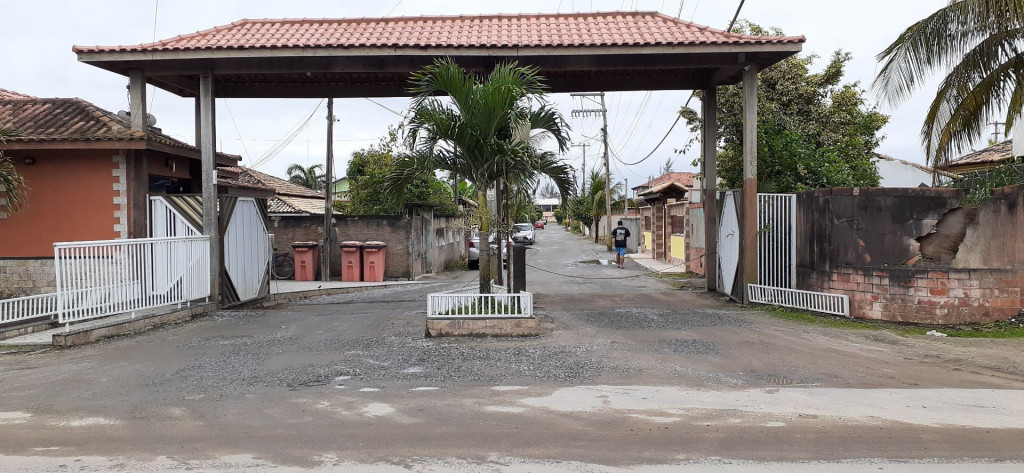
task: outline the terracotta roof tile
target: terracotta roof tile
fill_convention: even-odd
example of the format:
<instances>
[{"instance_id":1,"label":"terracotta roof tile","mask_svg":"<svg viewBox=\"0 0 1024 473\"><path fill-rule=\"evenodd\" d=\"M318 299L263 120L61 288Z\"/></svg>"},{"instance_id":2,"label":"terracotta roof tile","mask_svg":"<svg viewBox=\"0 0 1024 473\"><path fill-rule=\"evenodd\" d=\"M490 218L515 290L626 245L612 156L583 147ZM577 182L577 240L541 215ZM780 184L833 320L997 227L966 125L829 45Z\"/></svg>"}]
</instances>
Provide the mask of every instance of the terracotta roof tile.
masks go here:
<instances>
[{"instance_id":1,"label":"terracotta roof tile","mask_svg":"<svg viewBox=\"0 0 1024 473\"><path fill-rule=\"evenodd\" d=\"M670 182L676 182L688 188L694 187L694 182L697 176L697 174L690 172L670 172L657 177L650 181L639 185L631 189L635 189L645 187L652 188Z\"/></svg>"},{"instance_id":2,"label":"terracotta roof tile","mask_svg":"<svg viewBox=\"0 0 1024 473\"><path fill-rule=\"evenodd\" d=\"M36 97L5 89L0 88L0 100L26 99L35 99Z\"/></svg>"},{"instance_id":3,"label":"terracotta roof tile","mask_svg":"<svg viewBox=\"0 0 1024 473\"><path fill-rule=\"evenodd\" d=\"M654 12L607 12L597 13L398 17L390 18L325 19L282 19L242 20L229 24L148 44L121 46L74 46L74 52L213 50L230 49L360 47L428 47L447 48L480 47L515 48L528 47L589 47L635 45L683 45L801 43L806 40L802 37L740 35L699 25Z\"/></svg>"},{"instance_id":4,"label":"terracotta roof tile","mask_svg":"<svg viewBox=\"0 0 1024 473\"><path fill-rule=\"evenodd\" d=\"M29 98L0 99L0 128L12 130L16 135L5 138L8 143L80 141L146 141L197 152L197 148L154 130L146 132L132 131L130 123L125 119L80 98ZM218 152L219 157L237 161L241 157Z\"/></svg>"},{"instance_id":5,"label":"terracotta roof tile","mask_svg":"<svg viewBox=\"0 0 1024 473\"><path fill-rule=\"evenodd\" d=\"M323 213L324 200L325 196L321 193L268 174L260 172L250 168L238 167L223 167L219 168L238 173L238 182L266 187L273 188L278 196L287 196L312 198L320 200L320 212Z\"/></svg>"},{"instance_id":6,"label":"terracotta roof tile","mask_svg":"<svg viewBox=\"0 0 1024 473\"><path fill-rule=\"evenodd\" d=\"M988 147L963 156L950 162L946 168L950 170L954 170L959 167L983 164L994 164L1013 159L1012 140L1005 141Z\"/></svg>"}]
</instances>

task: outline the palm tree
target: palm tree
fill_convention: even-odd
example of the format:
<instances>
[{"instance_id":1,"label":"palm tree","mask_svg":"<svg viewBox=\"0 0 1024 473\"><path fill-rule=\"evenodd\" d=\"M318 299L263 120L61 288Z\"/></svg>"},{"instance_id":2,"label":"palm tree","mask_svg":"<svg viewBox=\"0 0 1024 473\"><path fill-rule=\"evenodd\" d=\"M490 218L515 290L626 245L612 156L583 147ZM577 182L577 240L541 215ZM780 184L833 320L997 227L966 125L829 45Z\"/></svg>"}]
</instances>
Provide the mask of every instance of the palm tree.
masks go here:
<instances>
[{"instance_id":1,"label":"palm tree","mask_svg":"<svg viewBox=\"0 0 1024 473\"><path fill-rule=\"evenodd\" d=\"M0 151L0 195L6 200L0 202L0 218L4 218L11 214L19 213L23 209L27 202L27 192L29 188L25 183L24 178L17 171L12 160ZM0 129L0 144L5 143L5 138L15 134L9 130L4 129Z\"/></svg>"},{"instance_id":2,"label":"palm tree","mask_svg":"<svg viewBox=\"0 0 1024 473\"><path fill-rule=\"evenodd\" d=\"M289 178L289 182L309 188L316 191L322 191L326 185L326 177L323 171L323 164L318 164L312 165L308 167L304 167L299 164L293 164L286 169Z\"/></svg>"},{"instance_id":3,"label":"palm tree","mask_svg":"<svg viewBox=\"0 0 1024 473\"><path fill-rule=\"evenodd\" d=\"M590 174L590 181L585 195L588 203L591 205L591 215L593 216L594 234L594 243L600 242L598 236L601 217L604 217L606 212L605 197L605 176L598 171L592 170ZM623 182L618 182L611 186L610 191L612 202L612 212L623 211L627 202L623 193Z\"/></svg>"},{"instance_id":4,"label":"palm tree","mask_svg":"<svg viewBox=\"0 0 1024 473\"><path fill-rule=\"evenodd\" d=\"M973 141L980 137L987 122L1005 107L1006 130L1010 130L1024 108L1024 55L1021 48L1021 38L1024 33L1024 0L951 0L948 5L909 27L876 58L884 64L874 82L874 88L890 105L897 105L907 100L928 76L937 73L946 74L925 117L920 136L929 162L937 166L947 164L951 158L968 150Z\"/></svg>"},{"instance_id":5,"label":"palm tree","mask_svg":"<svg viewBox=\"0 0 1024 473\"><path fill-rule=\"evenodd\" d=\"M414 94L406 137L407 147L413 152L399 158L389 186L397 192L417 174L441 170L463 176L475 186L481 216L479 224L481 242L489 241L491 216L487 212L486 190L501 180L515 184L522 182L525 177L542 173L571 190L571 176L553 153L538 151L536 147L544 139L555 140L559 152L564 152L568 146L567 126L561 116L544 98L546 87L536 67L521 67L514 63L500 64L484 79L466 71L450 59L441 59L412 75L410 91ZM487 251L481 251L480 293L489 293L491 277ZM450 100L442 101L437 95L448 95Z\"/></svg>"}]
</instances>

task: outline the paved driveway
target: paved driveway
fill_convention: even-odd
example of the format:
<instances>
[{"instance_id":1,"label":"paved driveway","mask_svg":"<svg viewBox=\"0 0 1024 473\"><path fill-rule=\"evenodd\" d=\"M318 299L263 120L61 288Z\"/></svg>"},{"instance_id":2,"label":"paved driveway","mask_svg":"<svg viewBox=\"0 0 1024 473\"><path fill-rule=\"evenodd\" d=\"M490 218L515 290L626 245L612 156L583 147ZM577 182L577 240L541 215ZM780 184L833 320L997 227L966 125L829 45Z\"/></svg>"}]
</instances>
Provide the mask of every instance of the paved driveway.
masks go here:
<instances>
[{"instance_id":1,"label":"paved driveway","mask_svg":"<svg viewBox=\"0 0 1024 473\"><path fill-rule=\"evenodd\" d=\"M220 312L193 322L79 348L0 356L0 470L5 471L453 471L863 471L1021 471L1024 454L1019 447L1024 431L1024 346L1021 342L907 338L876 331L841 331L784 322L702 291L676 290L632 262L623 270L594 262L609 257L602 247L548 225L528 252L529 288L536 293L543 334L531 339L424 339L425 294L432 291L475 284L476 271L441 275L428 284L313 299L272 310Z\"/></svg>"}]
</instances>

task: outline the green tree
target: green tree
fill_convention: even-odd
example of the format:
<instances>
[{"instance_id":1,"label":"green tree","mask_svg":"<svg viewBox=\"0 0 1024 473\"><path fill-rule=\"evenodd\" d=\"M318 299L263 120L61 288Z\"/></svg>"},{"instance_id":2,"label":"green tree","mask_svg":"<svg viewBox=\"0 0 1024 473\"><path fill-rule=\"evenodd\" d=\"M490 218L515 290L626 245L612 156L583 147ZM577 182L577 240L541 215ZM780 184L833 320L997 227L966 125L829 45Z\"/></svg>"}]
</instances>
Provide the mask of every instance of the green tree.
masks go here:
<instances>
[{"instance_id":1,"label":"green tree","mask_svg":"<svg viewBox=\"0 0 1024 473\"><path fill-rule=\"evenodd\" d=\"M10 158L3 155L2 150L0 150L0 218L4 218L11 214L15 214L23 210L27 202L27 194L30 189L26 184L22 175L16 170L13 162ZM0 144L5 143L5 139L15 134L9 130L0 129Z\"/></svg>"},{"instance_id":2,"label":"green tree","mask_svg":"<svg viewBox=\"0 0 1024 473\"><path fill-rule=\"evenodd\" d=\"M415 176L400 194L387 191L387 185L390 175L394 172L399 158L395 156L398 143L398 129L391 127L386 137L382 138L378 144L354 152L347 168L347 176L351 179L349 202L338 208L342 213L348 215L404 215L410 203L434 207L434 214L438 216L455 216L459 214L450 186L429 172Z\"/></svg>"},{"instance_id":3,"label":"green tree","mask_svg":"<svg viewBox=\"0 0 1024 473\"><path fill-rule=\"evenodd\" d=\"M757 174L759 190L765 192L791 192L816 188L878 186L879 178L873 157L881 138L877 132L888 122L888 117L868 105L857 83L842 83L845 65L852 59L848 53L836 50L822 72L812 74L809 69L817 56L793 56L759 73L758 78L758 141ZM718 172L726 187L737 188L742 186L743 157L742 148L743 124L742 85L735 85L718 88L718 129L719 143ZM779 29L766 30L754 24L745 22L733 30L741 33L783 35ZM695 110L683 109L681 113L693 128L700 122Z\"/></svg>"},{"instance_id":4,"label":"green tree","mask_svg":"<svg viewBox=\"0 0 1024 473\"><path fill-rule=\"evenodd\" d=\"M908 27L876 58L883 64L872 86L891 105L903 103L920 87L927 77L936 74L945 74L925 117L921 132L921 140L930 163L937 166L948 164L950 159L969 150L972 143L981 136L987 123L1005 108L1006 130L1011 129L1024 108L1024 53L1020 44L1024 31L1024 0L952 0L946 6Z\"/></svg>"},{"instance_id":5,"label":"green tree","mask_svg":"<svg viewBox=\"0 0 1024 473\"><path fill-rule=\"evenodd\" d=\"M488 241L491 228L491 218L487 211L486 190L501 180L517 185L523 182L525 177L541 173L549 176L566 196L571 189L572 182L568 167L554 153L537 151L538 144L545 139L554 139L559 152L564 152L568 145L565 122L555 108L545 101L544 94L547 88L536 67L519 67L516 63L500 64L485 78L467 72L450 59L441 59L412 75L410 91L414 94L405 142L412 153L401 157L388 189L395 193L400 192L416 175L442 170L465 178L475 185L480 213L480 241ZM489 294L491 277L487 251L481 251L480 292ZM448 100L442 100L438 95L448 95Z\"/></svg>"},{"instance_id":6,"label":"green tree","mask_svg":"<svg viewBox=\"0 0 1024 473\"><path fill-rule=\"evenodd\" d=\"M299 164L293 164L286 169L289 182L317 191L322 191L325 187L327 178L323 171L324 165L317 164L306 167Z\"/></svg>"}]
</instances>

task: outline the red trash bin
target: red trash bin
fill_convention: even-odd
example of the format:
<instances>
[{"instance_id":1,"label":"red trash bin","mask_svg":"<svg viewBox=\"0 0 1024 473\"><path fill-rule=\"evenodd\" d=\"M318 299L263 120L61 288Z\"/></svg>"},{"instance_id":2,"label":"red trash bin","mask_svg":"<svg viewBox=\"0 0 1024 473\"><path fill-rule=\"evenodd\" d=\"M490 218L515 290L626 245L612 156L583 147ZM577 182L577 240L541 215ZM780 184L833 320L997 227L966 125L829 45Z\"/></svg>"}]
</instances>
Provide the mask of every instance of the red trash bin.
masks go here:
<instances>
[{"instance_id":1,"label":"red trash bin","mask_svg":"<svg viewBox=\"0 0 1024 473\"><path fill-rule=\"evenodd\" d=\"M362 243L358 241L345 241L340 244L341 252L342 281L347 282L357 282L362 280L362 259L361 257Z\"/></svg>"},{"instance_id":2,"label":"red trash bin","mask_svg":"<svg viewBox=\"0 0 1024 473\"><path fill-rule=\"evenodd\" d=\"M292 246L295 254L294 263L295 261L295 281L315 281L318 264L319 246L318 242L294 242Z\"/></svg>"},{"instance_id":3,"label":"red trash bin","mask_svg":"<svg viewBox=\"0 0 1024 473\"><path fill-rule=\"evenodd\" d=\"M368 241L362 245L363 269L363 281L367 281L380 282L384 279L386 244L379 241Z\"/></svg>"}]
</instances>

